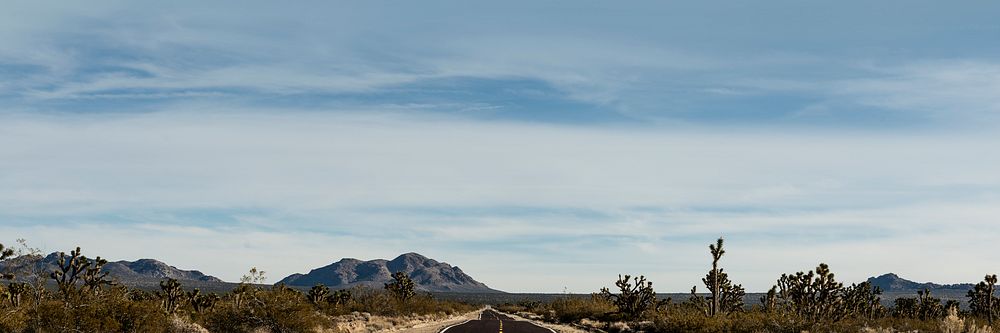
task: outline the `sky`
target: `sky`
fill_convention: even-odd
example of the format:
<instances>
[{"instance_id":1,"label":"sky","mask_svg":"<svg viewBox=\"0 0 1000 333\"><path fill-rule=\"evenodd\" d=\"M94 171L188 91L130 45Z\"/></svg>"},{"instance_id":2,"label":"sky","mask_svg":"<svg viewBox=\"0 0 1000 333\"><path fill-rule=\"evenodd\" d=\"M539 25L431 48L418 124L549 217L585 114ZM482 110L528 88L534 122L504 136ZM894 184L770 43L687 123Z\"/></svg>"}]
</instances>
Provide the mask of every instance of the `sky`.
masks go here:
<instances>
[{"instance_id":1,"label":"sky","mask_svg":"<svg viewBox=\"0 0 1000 333\"><path fill-rule=\"evenodd\" d=\"M945 283L972 282L1000 269L994 246L1000 231L1000 101L1000 3L989 1L800 1L472 2L467 1L239 3L101 1L68 3L13 1L0 12L0 243L13 244L18 237L47 252L83 247L85 254L116 260L152 258L234 282L253 265L266 271L272 282L348 257L375 260L413 251L457 266L481 282L503 291L588 293L613 284L619 274L646 275L661 292L687 292L710 268L709 244L724 236L727 250L721 266L750 291L765 291L782 274L812 269L823 261L846 283L892 271L911 280Z\"/></svg>"}]
</instances>

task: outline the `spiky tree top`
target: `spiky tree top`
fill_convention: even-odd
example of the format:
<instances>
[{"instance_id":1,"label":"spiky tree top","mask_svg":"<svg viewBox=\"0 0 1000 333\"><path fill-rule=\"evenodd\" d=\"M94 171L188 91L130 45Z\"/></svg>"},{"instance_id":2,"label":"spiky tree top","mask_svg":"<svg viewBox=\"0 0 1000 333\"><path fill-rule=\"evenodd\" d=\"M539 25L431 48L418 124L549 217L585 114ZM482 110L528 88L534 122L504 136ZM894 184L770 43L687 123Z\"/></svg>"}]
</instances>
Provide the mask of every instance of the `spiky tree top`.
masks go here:
<instances>
[{"instance_id":1,"label":"spiky tree top","mask_svg":"<svg viewBox=\"0 0 1000 333\"><path fill-rule=\"evenodd\" d=\"M350 290L337 290L327 298L327 302L328 302L334 305L345 305L352 299L352 295Z\"/></svg>"},{"instance_id":2,"label":"spiky tree top","mask_svg":"<svg viewBox=\"0 0 1000 333\"><path fill-rule=\"evenodd\" d=\"M56 281L60 291L65 297L69 297L76 292L76 288L77 284L82 282L84 290L97 292L102 285L112 285L112 281L107 279L108 273L102 271L103 266L108 262L99 256L92 260L83 255L79 246L75 250L71 251L69 257L63 252L59 252L58 265L58 270L50 273L50 277Z\"/></svg>"},{"instance_id":3,"label":"spiky tree top","mask_svg":"<svg viewBox=\"0 0 1000 333\"><path fill-rule=\"evenodd\" d=\"M330 289L322 284L317 284L311 288L307 295L308 300L315 305L318 305L328 297L330 293Z\"/></svg>"},{"instance_id":4,"label":"spiky tree top","mask_svg":"<svg viewBox=\"0 0 1000 333\"><path fill-rule=\"evenodd\" d=\"M993 319L997 314L1000 301L995 295L995 285L997 282L997 275L994 274L985 276L983 281L974 286L972 290L968 291L967 295L971 312L976 315L984 317L992 324Z\"/></svg>"},{"instance_id":5,"label":"spiky tree top","mask_svg":"<svg viewBox=\"0 0 1000 333\"><path fill-rule=\"evenodd\" d=\"M405 302L415 296L415 285L411 278L404 272L400 271L392 274L393 281L389 283L384 283L384 288L392 294L397 299L403 302Z\"/></svg>"},{"instance_id":6,"label":"spiky tree top","mask_svg":"<svg viewBox=\"0 0 1000 333\"><path fill-rule=\"evenodd\" d=\"M161 292L156 293L161 299L164 311L171 314L175 312L180 305L180 301L184 297L184 293L179 282L175 279L169 278L160 282Z\"/></svg>"},{"instance_id":7,"label":"spiky tree top","mask_svg":"<svg viewBox=\"0 0 1000 333\"><path fill-rule=\"evenodd\" d=\"M655 308L659 305L657 301L655 292L652 286L652 282L647 281L644 276L635 277L634 279L629 275L619 275L619 280L615 283L619 290L619 294L612 294L608 288L602 288L601 295L613 303L618 309L618 313L628 320L638 320L647 311Z\"/></svg>"},{"instance_id":8,"label":"spiky tree top","mask_svg":"<svg viewBox=\"0 0 1000 333\"><path fill-rule=\"evenodd\" d=\"M834 321L838 320L844 316L843 307L843 285L834 279L834 275L826 264L822 263L815 270L807 273L799 272L792 275L784 274L779 278L777 286L779 300L788 309L804 317L814 321L819 321L823 320Z\"/></svg>"},{"instance_id":9,"label":"spiky tree top","mask_svg":"<svg viewBox=\"0 0 1000 333\"><path fill-rule=\"evenodd\" d=\"M724 239L720 237L715 244L710 244L709 248L713 259L712 264L712 271L710 272L710 276L718 276L720 272L718 267L718 263L722 256L725 252L723 248ZM720 283L719 279L712 279L713 283L711 284L706 284L706 287L710 289L712 295L709 314L713 316L719 312L720 306Z\"/></svg>"},{"instance_id":10,"label":"spiky tree top","mask_svg":"<svg viewBox=\"0 0 1000 333\"><path fill-rule=\"evenodd\" d=\"M185 294L192 307L196 313L201 313L206 310L212 308L215 304L220 298L217 294L213 293L205 295L201 293L200 289L196 288L192 291Z\"/></svg>"},{"instance_id":11,"label":"spiky tree top","mask_svg":"<svg viewBox=\"0 0 1000 333\"><path fill-rule=\"evenodd\" d=\"M885 307L881 305L881 298L882 290L876 286L872 286L870 282L865 281L858 284L853 284L844 290L844 310L848 316L859 317L861 318L874 319L886 312Z\"/></svg>"},{"instance_id":12,"label":"spiky tree top","mask_svg":"<svg viewBox=\"0 0 1000 333\"><path fill-rule=\"evenodd\" d=\"M6 260L14 255L13 249L7 248L2 244L0 244L0 261ZM12 274L8 273L0 272L0 279L12 280L16 277Z\"/></svg>"}]
</instances>

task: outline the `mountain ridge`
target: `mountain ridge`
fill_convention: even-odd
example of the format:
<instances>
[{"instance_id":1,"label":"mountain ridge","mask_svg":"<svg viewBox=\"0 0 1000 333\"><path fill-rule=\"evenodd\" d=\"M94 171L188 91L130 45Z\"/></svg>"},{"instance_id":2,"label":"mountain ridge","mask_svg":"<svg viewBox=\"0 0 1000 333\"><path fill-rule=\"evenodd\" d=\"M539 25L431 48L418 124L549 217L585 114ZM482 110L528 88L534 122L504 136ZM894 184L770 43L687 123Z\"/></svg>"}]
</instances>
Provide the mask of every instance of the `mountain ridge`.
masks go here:
<instances>
[{"instance_id":1,"label":"mountain ridge","mask_svg":"<svg viewBox=\"0 0 1000 333\"><path fill-rule=\"evenodd\" d=\"M392 260L378 259L365 261L353 258L344 258L325 266L313 269L304 274L300 273L292 274L278 282L291 286L308 287L318 284L323 284L331 288L342 289L357 286L367 286L377 288L382 288L383 284L392 280L391 274L395 272L404 272L414 281L415 289L432 292L475 292L496 293L501 291L492 289L468 275L458 267L426 257L415 252L403 253Z\"/></svg>"},{"instance_id":2,"label":"mountain ridge","mask_svg":"<svg viewBox=\"0 0 1000 333\"><path fill-rule=\"evenodd\" d=\"M894 273L887 273L875 277L871 277L866 280L874 286L878 287L884 291L896 292L907 291L914 291L926 289L931 290L955 290L962 291L972 289L975 285L970 283L948 284L939 284L931 282L915 282L901 277Z\"/></svg>"},{"instance_id":3,"label":"mountain ridge","mask_svg":"<svg viewBox=\"0 0 1000 333\"><path fill-rule=\"evenodd\" d=\"M102 272L107 272L110 278L125 285L143 285L153 283L157 283L161 280L171 278L181 281L189 281L219 283L224 283L221 279L203 273L197 270L182 270L155 259L139 259L134 261L120 260L115 262L110 261L102 267ZM58 264L59 252L54 252L46 256L36 255L25 255L0 262L0 271L11 272L18 276L29 275L33 272L47 277L48 273L59 269Z\"/></svg>"}]
</instances>

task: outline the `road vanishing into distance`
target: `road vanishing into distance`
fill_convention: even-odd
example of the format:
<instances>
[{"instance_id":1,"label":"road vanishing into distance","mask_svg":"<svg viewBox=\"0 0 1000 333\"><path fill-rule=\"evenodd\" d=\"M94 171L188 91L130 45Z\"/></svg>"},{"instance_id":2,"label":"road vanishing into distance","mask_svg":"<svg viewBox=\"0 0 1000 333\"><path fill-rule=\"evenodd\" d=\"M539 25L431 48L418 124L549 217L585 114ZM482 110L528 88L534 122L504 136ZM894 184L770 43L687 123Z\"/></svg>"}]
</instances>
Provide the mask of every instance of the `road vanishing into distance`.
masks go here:
<instances>
[{"instance_id":1,"label":"road vanishing into distance","mask_svg":"<svg viewBox=\"0 0 1000 333\"><path fill-rule=\"evenodd\" d=\"M531 323L527 321L517 321L492 309L487 309L480 313L479 318L467 321L463 323L447 327L438 333L555 333L554 331Z\"/></svg>"}]
</instances>

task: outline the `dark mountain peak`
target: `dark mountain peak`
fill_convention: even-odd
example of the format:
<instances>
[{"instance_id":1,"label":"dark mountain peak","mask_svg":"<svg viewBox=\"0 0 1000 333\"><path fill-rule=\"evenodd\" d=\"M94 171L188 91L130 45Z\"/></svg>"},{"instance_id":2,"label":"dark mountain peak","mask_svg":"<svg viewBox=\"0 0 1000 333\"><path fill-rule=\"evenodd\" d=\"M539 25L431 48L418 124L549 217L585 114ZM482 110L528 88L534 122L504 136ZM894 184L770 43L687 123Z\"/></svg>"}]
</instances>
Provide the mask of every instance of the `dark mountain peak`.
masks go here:
<instances>
[{"instance_id":1,"label":"dark mountain peak","mask_svg":"<svg viewBox=\"0 0 1000 333\"><path fill-rule=\"evenodd\" d=\"M355 258L343 258L337 262L342 263L359 263L363 261Z\"/></svg>"},{"instance_id":2,"label":"dark mountain peak","mask_svg":"<svg viewBox=\"0 0 1000 333\"><path fill-rule=\"evenodd\" d=\"M140 259L132 262L128 261L120 261L107 264L104 269L120 279L167 278L171 278L179 280L199 281L222 282L220 279L206 275L196 270L182 270L155 259Z\"/></svg>"},{"instance_id":3,"label":"dark mountain peak","mask_svg":"<svg viewBox=\"0 0 1000 333\"><path fill-rule=\"evenodd\" d=\"M430 259L420 254L413 252L409 252L400 255L396 257L393 261L402 259L407 260L419 260L424 261Z\"/></svg>"},{"instance_id":4,"label":"dark mountain peak","mask_svg":"<svg viewBox=\"0 0 1000 333\"><path fill-rule=\"evenodd\" d=\"M906 291L908 292L926 289L931 290L941 290L945 289L954 290L964 290L972 288L973 284L938 284L929 282L923 283L916 282L909 280L903 278L894 273L887 273L876 277L872 277L866 280L874 286L878 287L884 291Z\"/></svg>"},{"instance_id":5,"label":"dark mountain peak","mask_svg":"<svg viewBox=\"0 0 1000 333\"><path fill-rule=\"evenodd\" d=\"M431 268L442 264L437 261L416 253L409 253L403 254L386 263L388 269L393 272L401 271L406 273L410 273L425 268Z\"/></svg>"},{"instance_id":6,"label":"dark mountain peak","mask_svg":"<svg viewBox=\"0 0 1000 333\"><path fill-rule=\"evenodd\" d=\"M419 254L411 252L400 255L391 260L379 259L364 261L345 258L323 267L311 270L308 274L293 274L278 282L293 286L312 286L318 284L323 284L332 288L341 289L361 285L380 288L386 283L392 280L392 272L403 272L413 279L417 289L428 291L485 292L497 292L485 285L475 280L456 267L431 259Z\"/></svg>"}]
</instances>

